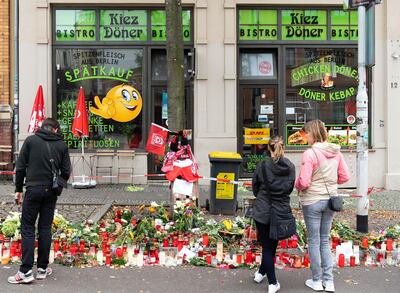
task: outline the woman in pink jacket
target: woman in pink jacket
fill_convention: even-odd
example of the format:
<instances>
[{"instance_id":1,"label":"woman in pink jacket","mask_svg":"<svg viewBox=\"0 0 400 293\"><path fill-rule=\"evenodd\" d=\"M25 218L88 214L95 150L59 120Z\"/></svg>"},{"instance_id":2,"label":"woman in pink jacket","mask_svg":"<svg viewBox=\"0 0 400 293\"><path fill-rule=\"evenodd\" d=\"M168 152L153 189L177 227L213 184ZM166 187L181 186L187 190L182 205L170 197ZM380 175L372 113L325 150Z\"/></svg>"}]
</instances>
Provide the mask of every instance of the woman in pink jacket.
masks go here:
<instances>
[{"instance_id":1,"label":"woman in pink jacket","mask_svg":"<svg viewBox=\"0 0 400 293\"><path fill-rule=\"evenodd\" d=\"M334 213L328 206L329 196L337 194L338 184L346 183L349 179L348 168L340 151L340 146L327 142L327 132L324 123L319 120L314 120L306 123L305 128L307 135L308 143L312 146L304 152L302 156L300 174L295 183L295 187L298 189L302 206L304 218L307 229L309 253L311 263L312 279L306 280L305 285L316 291L335 292L332 270L333 264L329 241L329 236L333 219Z\"/></svg>"}]
</instances>

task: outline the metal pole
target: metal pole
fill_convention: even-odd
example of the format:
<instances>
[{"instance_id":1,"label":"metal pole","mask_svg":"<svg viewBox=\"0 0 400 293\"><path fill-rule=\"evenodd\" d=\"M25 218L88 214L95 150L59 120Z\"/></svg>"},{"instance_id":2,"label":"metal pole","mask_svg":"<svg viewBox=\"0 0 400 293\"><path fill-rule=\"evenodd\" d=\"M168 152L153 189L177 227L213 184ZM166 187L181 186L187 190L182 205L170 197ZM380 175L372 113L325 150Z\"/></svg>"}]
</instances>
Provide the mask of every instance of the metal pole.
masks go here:
<instances>
[{"instance_id":1,"label":"metal pole","mask_svg":"<svg viewBox=\"0 0 400 293\"><path fill-rule=\"evenodd\" d=\"M368 233L368 215L369 201L367 193L368 191L368 115L368 97L366 87L366 18L366 6L358 6L358 31L359 35L358 42L358 74L359 80L356 105L357 105L357 182L358 192L361 196L357 202L357 231L364 233Z\"/></svg>"},{"instance_id":2,"label":"metal pole","mask_svg":"<svg viewBox=\"0 0 400 293\"><path fill-rule=\"evenodd\" d=\"M13 17L14 23L14 78L14 98L13 121L13 126L14 134L13 139L14 151L15 155L14 159L15 163L17 159L17 154L16 154L19 149L18 141L19 131L19 0L14 0L14 13Z\"/></svg>"}]
</instances>

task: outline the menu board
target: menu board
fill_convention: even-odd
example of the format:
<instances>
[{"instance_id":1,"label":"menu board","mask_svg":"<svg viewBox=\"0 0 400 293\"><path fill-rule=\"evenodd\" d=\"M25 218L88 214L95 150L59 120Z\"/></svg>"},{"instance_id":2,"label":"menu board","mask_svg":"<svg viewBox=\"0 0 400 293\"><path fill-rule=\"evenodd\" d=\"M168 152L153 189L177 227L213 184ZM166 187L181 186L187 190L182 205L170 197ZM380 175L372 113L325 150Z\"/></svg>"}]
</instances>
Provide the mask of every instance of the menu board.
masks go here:
<instances>
[{"instance_id":1,"label":"menu board","mask_svg":"<svg viewBox=\"0 0 400 293\"><path fill-rule=\"evenodd\" d=\"M326 126L328 134L328 142L338 144L342 146L350 147L356 145L357 135L356 126L352 125L331 125L327 124ZM302 125L296 124L298 125L286 125L286 146L304 146L308 145L307 137Z\"/></svg>"}]
</instances>

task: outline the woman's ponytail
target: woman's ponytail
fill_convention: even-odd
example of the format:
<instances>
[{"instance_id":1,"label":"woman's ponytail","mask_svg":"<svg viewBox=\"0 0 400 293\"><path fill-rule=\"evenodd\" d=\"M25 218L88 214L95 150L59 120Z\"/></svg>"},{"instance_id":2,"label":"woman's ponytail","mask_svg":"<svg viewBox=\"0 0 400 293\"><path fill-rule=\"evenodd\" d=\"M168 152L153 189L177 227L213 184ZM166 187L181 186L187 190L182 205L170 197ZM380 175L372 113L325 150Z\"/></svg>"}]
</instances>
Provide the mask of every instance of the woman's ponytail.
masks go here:
<instances>
[{"instance_id":1,"label":"woman's ponytail","mask_svg":"<svg viewBox=\"0 0 400 293\"><path fill-rule=\"evenodd\" d=\"M273 155L274 158L273 158L275 162L279 161L280 158L284 156L284 145L282 137L276 135L271 137L268 144L270 151Z\"/></svg>"}]
</instances>

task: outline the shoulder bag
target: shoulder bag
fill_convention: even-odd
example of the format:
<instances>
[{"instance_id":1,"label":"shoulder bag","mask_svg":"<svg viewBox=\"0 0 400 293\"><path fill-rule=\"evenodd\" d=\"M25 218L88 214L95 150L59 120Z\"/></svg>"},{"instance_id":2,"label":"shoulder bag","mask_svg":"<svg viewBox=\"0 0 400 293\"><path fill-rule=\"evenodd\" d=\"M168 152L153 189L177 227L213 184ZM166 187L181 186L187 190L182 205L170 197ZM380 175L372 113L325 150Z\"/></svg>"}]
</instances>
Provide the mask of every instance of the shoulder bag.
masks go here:
<instances>
[{"instance_id":1,"label":"shoulder bag","mask_svg":"<svg viewBox=\"0 0 400 293\"><path fill-rule=\"evenodd\" d=\"M47 141L43 140L46 144L50 159L51 167L53 176L52 181L52 190L57 196L61 195L63 188L67 188L67 180L60 176L58 168L56 168L55 164L48 141Z\"/></svg>"},{"instance_id":2,"label":"shoulder bag","mask_svg":"<svg viewBox=\"0 0 400 293\"><path fill-rule=\"evenodd\" d=\"M329 196L328 206L332 211L339 212L343 210L343 199L341 196L337 195L331 195L327 186L324 175L322 172L322 179L323 179L326 190ZM318 158L317 154L314 149L315 148L311 148L316 156L319 168L321 167L320 162Z\"/></svg>"},{"instance_id":3,"label":"shoulder bag","mask_svg":"<svg viewBox=\"0 0 400 293\"><path fill-rule=\"evenodd\" d=\"M296 220L291 212L286 214L280 214L276 213L275 209L273 208L272 201L270 194L270 189L268 180L266 172L266 161L264 161L262 165L262 172L264 184L266 185L267 191L267 195L269 198L271 204L270 215L270 227L269 238L273 240L281 240L289 238L295 234L296 234Z\"/></svg>"}]
</instances>

